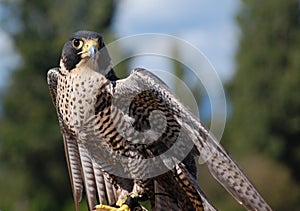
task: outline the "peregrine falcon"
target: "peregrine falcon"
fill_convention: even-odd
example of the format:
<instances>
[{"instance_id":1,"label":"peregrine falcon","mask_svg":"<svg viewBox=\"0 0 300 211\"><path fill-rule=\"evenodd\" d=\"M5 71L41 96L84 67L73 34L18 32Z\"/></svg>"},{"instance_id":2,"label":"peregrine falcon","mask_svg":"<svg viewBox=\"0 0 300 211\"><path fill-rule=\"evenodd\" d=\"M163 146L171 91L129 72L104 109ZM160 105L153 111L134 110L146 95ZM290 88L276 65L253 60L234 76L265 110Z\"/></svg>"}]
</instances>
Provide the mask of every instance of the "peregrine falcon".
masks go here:
<instances>
[{"instance_id":1,"label":"peregrine falcon","mask_svg":"<svg viewBox=\"0 0 300 211\"><path fill-rule=\"evenodd\" d=\"M172 92L160 79L145 69L137 68L125 79L119 79L114 72L111 59L100 34L89 31L78 31L70 36L63 48L59 67L50 69L47 75L47 79L52 100L56 109L63 140L75 205L77 211L84 191L88 202L89 210L141 210L145 209L140 205L143 200L149 200L152 210L216 210L201 190L197 181L197 171L195 159L199 157L204 160L210 172L239 203L249 210L272 210L237 164L202 123Z\"/></svg>"}]
</instances>

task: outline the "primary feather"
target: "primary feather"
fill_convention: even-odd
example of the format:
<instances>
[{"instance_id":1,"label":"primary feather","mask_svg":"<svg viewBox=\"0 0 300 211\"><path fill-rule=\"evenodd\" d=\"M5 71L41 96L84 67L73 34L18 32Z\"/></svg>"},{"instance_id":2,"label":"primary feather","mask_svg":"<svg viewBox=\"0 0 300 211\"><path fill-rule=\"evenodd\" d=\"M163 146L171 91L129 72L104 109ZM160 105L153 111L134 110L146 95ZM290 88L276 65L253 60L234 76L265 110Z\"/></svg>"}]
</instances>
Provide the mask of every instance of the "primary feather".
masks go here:
<instances>
[{"instance_id":1,"label":"primary feather","mask_svg":"<svg viewBox=\"0 0 300 211\"><path fill-rule=\"evenodd\" d=\"M190 112L159 78L144 69L135 69L128 78L118 79L113 71L108 53L104 46L101 36L95 32L81 31L72 35L65 45L63 50L60 68L49 69L48 76L48 83L53 102L57 112L64 143L66 156L76 209L82 197L83 185L86 194L90 210L98 203L114 203L128 193L147 194L153 210L216 210L209 202L197 183L195 157L199 156L205 161L211 173L233 196L241 205L250 210L271 210L271 209L236 163L195 115ZM71 44L74 39L80 39L84 42L91 40L99 43L96 58L89 59L85 54L80 54L85 49L75 49Z\"/></svg>"}]
</instances>

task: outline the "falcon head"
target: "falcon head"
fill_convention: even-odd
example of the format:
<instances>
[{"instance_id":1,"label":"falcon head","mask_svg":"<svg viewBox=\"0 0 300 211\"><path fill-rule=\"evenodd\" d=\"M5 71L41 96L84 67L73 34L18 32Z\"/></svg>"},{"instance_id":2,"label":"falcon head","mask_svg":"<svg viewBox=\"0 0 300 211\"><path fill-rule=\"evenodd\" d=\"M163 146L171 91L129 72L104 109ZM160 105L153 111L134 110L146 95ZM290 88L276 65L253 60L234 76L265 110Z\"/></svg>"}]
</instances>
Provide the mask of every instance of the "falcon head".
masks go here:
<instances>
[{"instance_id":1,"label":"falcon head","mask_svg":"<svg viewBox=\"0 0 300 211\"><path fill-rule=\"evenodd\" d=\"M93 63L93 69L105 75L112 69L111 60L102 38L102 37L99 33L90 31L79 31L72 34L65 44L63 48L61 57L60 66L61 71L67 74L72 71L85 65L89 62Z\"/></svg>"}]
</instances>

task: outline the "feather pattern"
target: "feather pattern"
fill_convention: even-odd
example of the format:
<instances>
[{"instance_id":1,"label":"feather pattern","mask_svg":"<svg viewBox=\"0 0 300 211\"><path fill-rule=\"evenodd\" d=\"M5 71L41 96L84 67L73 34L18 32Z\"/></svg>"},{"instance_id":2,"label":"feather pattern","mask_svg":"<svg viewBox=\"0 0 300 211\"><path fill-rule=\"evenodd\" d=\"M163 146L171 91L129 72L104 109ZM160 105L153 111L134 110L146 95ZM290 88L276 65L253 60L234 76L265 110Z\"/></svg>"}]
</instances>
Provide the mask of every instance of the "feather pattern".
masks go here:
<instances>
[{"instance_id":1,"label":"feather pattern","mask_svg":"<svg viewBox=\"0 0 300 211\"><path fill-rule=\"evenodd\" d=\"M118 196L114 194L115 189L104 175L104 173L99 166L96 165L91 159L85 148L81 145L79 145L76 139L73 134L69 131L67 126L65 126L61 117L61 115L57 110L60 127L63 137L66 159L69 172L70 178L73 194L75 209L77 211L79 210L79 203L82 199L83 187L85 185L89 209L92 210L95 205L97 200L95 191L99 192L98 193L98 199L100 203L108 202L111 203L115 203ZM53 68L48 71L47 78L49 89L51 95L52 101L57 109L57 81L59 72L57 68Z\"/></svg>"},{"instance_id":2,"label":"feather pattern","mask_svg":"<svg viewBox=\"0 0 300 211\"><path fill-rule=\"evenodd\" d=\"M115 92L114 91L115 97L122 98L131 98L144 90L155 89L153 90L160 92L156 95L164 100L165 104L167 104L174 110L173 114L182 127L181 132L187 138L186 142L192 141L192 143L196 148L202 160L205 160L211 173L238 201L241 204L246 208L252 210L271 210L271 209L247 177L235 162L219 143L216 139L194 114L187 109L168 88L162 81L151 73L143 69L135 69L128 78L117 81Z\"/></svg>"},{"instance_id":3,"label":"feather pattern","mask_svg":"<svg viewBox=\"0 0 300 211\"><path fill-rule=\"evenodd\" d=\"M85 190L88 202L89 209L92 210L95 205L97 204L96 201L96 186L94 172L92 162L88 153L85 147L84 147L79 144L79 152L81 160L81 164L83 172L83 179L85 187Z\"/></svg>"},{"instance_id":4,"label":"feather pattern","mask_svg":"<svg viewBox=\"0 0 300 211\"><path fill-rule=\"evenodd\" d=\"M153 210L177 210L212 211L217 210L208 200L198 185L196 178L197 172L195 159L198 155L208 166L210 172L216 180L220 182L233 197L248 210L272 210L237 164L219 143L218 141L200 121L170 90L160 79L145 69L135 69L126 79L118 79L111 68L111 61L99 34L94 32L81 31L72 35L71 39L64 46L61 62L61 67L50 69L47 76L49 88L53 103L56 109L64 143L66 157L73 193L76 211L84 189L90 211L97 202L104 203L114 203L132 193L139 195L146 194L151 203ZM93 59L86 61L79 51L72 46L71 41L79 38L83 40L92 39L97 40L103 51L97 54Z\"/></svg>"}]
</instances>

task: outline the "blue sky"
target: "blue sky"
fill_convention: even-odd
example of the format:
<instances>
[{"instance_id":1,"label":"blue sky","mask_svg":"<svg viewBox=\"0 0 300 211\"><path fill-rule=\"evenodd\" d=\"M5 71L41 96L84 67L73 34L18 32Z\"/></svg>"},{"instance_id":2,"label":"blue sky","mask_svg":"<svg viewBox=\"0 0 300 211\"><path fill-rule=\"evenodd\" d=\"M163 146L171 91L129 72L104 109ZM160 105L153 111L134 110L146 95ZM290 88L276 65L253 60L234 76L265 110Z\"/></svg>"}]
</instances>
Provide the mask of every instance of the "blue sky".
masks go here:
<instances>
[{"instance_id":1,"label":"blue sky","mask_svg":"<svg viewBox=\"0 0 300 211\"><path fill-rule=\"evenodd\" d=\"M188 42L206 55L219 74L221 79L226 82L231 78L234 72L234 55L238 42L238 29L235 22L235 16L240 4L240 0L225 0L221 1L215 0L191 0L187 1L171 0L122 0L119 4L114 21L113 28L117 37L127 36L142 33L161 33L176 36ZM20 59L15 50L11 39L4 32L0 30L0 47L2 50L0 53L0 88L4 85L8 78L11 69L13 69L20 63ZM168 64L164 62L156 62L161 65L157 67L152 67L151 64L155 64L152 58L141 58L135 60L135 65L143 64L146 68L148 64L151 68L168 68ZM131 46L132 49L141 48L153 48L155 43L148 43L148 46ZM163 43L156 43L161 46ZM167 45L162 47L168 48Z\"/></svg>"},{"instance_id":2,"label":"blue sky","mask_svg":"<svg viewBox=\"0 0 300 211\"><path fill-rule=\"evenodd\" d=\"M188 42L201 51L206 55L219 74L220 78L225 82L231 79L234 72L234 56L238 43L238 29L235 21L235 17L240 4L240 0L225 0L221 1L215 0L191 0L187 1L171 0L153 0L149 1L145 0L121 0L115 19L114 29L118 37L127 36L142 33L164 33L179 37ZM142 58L135 61L136 65L142 64L147 67L147 61L150 67L152 69L149 59ZM150 43L149 45L145 44L144 48L153 48L154 43ZM167 68L167 65L163 65L157 68ZM142 47L140 46L131 46L132 49ZM160 42L156 45L162 45Z\"/></svg>"},{"instance_id":3,"label":"blue sky","mask_svg":"<svg viewBox=\"0 0 300 211\"><path fill-rule=\"evenodd\" d=\"M241 4L240 0L191 0L187 1L171 0L153 0L149 1L145 0L122 0L117 11L113 27L117 37L121 37L134 35L142 33L160 33L175 36L187 42L205 55L213 66L222 82L226 83L234 76L235 64L234 59L239 40L239 31L235 19L239 8ZM123 47L129 49L129 52L134 51L151 51L156 52L158 48L161 51L171 51L171 47L170 43L150 40L145 41L141 40L133 40L133 42L125 43ZM226 104L224 96L219 98L212 99L207 91L208 96L202 102L200 106L200 115L205 114L204 118L209 118L215 111L220 112L222 117L226 118ZM140 66L151 70L163 70L167 71L171 69L171 63L164 58L152 56L147 56L143 57L138 57L133 60L132 68ZM160 72L153 72L170 85L167 80L169 76L163 77L167 74L160 74ZM186 50L183 56L192 58L190 60L193 64L193 56ZM219 93L216 95L224 95L224 93ZM194 59L195 63L199 62Z\"/></svg>"},{"instance_id":4,"label":"blue sky","mask_svg":"<svg viewBox=\"0 0 300 211\"><path fill-rule=\"evenodd\" d=\"M235 67L234 56L238 45L239 37L239 32L235 20L236 14L241 3L240 0L190 0L186 1L172 0L121 0L119 3L114 20L113 29L117 38L121 38L125 36L130 36L142 33L147 33L166 34L174 36L188 43L206 56L213 66L222 82L228 82L233 76ZM21 61L15 50L13 42L7 34L0 29L0 49L0 90L9 80L9 76L11 72ZM217 94L224 96L214 100L206 89L207 96L202 102L200 106L200 113L206 114L206 118L211 116L213 121L214 111L218 112L225 122L226 114L226 102L223 91ZM173 46L163 40L142 40L135 40L120 46L131 51L140 51L163 50L170 54ZM132 67L144 67L152 71L159 70L167 71L171 69L170 65L171 63L164 58L152 56L137 57L133 60ZM194 66L198 62L190 52L179 49L182 57L187 57ZM168 81L170 74L159 74L162 72L154 72L166 82L169 86ZM210 75L204 74L208 79L204 80L211 80ZM221 125L220 135L224 127ZM205 66L201 69L207 69ZM212 130L216 135L217 133Z\"/></svg>"},{"instance_id":5,"label":"blue sky","mask_svg":"<svg viewBox=\"0 0 300 211\"><path fill-rule=\"evenodd\" d=\"M13 69L19 64L20 60L20 58L18 54L16 53L12 39L3 31L0 30L0 41L1 39L0 46L0 50L1 48L0 55L0 89L4 87L4 85L8 82L11 71Z\"/></svg>"}]
</instances>

